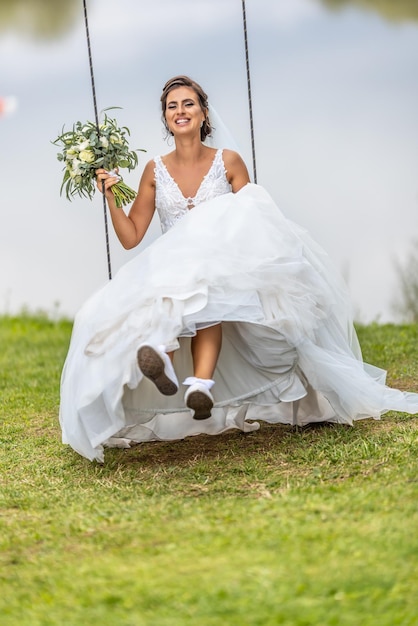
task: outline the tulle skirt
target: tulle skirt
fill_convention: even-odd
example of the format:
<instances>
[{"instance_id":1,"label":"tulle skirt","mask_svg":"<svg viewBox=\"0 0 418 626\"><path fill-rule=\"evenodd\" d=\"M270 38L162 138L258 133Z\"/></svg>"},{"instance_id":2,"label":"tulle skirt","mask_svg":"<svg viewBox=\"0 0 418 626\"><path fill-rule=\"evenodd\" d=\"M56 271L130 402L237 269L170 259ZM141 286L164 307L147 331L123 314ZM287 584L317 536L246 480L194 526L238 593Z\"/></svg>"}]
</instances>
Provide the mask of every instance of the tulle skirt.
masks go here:
<instances>
[{"instance_id":1,"label":"tulle skirt","mask_svg":"<svg viewBox=\"0 0 418 626\"><path fill-rule=\"evenodd\" d=\"M387 388L383 370L363 363L359 346L350 315L350 304L346 289L327 256L305 231L284 217L267 192L260 186L249 184L235 194L229 193L195 207L171 229L121 269L114 278L88 300L76 316L70 347L62 374L60 418L64 442L89 459L104 460L104 446L128 446L132 442L179 439L200 433L215 434L234 428L247 432L259 428L258 420L279 423L304 425L311 422L329 421L350 424L355 420L368 417L377 419L387 410L418 413L418 395ZM195 421L183 401L184 387L171 397L162 396L138 368L136 354L142 344L163 345L175 351L174 366L180 381L193 374L189 342L198 329L215 323L222 323L223 333L222 347L214 377L215 405L209 420Z\"/></svg>"}]
</instances>

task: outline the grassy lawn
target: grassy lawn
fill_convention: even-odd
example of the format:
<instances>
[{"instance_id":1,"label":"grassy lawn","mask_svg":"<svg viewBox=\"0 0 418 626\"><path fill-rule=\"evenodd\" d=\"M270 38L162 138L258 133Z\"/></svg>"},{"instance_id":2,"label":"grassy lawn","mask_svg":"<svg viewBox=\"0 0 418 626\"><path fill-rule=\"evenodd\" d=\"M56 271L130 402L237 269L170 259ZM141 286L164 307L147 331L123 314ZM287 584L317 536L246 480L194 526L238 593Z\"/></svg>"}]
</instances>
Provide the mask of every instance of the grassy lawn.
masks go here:
<instances>
[{"instance_id":1,"label":"grassy lawn","mask_svg":"<svg viewBox=\"0 0 418 626\"><path fill-rule=\"evenodd\" d=\"M418 626L418 518L417 417L388 412L381 421L365 420L352 427L326 426L296 430L283 426L263 425L260 431L244 435L236 432L215 437L201 436L178 442L142 444L129 450L107 449L104 466L89 462L61 444L58 421L59 379L71 332L71 323L24 316L0 319L0 620L1 626L88 626L95 623L105 626L236 626L329 626ZM372 325L358 329L366 360L389 370L388 384L418 392L418 326Z\"/></svg>"}]
</instances>

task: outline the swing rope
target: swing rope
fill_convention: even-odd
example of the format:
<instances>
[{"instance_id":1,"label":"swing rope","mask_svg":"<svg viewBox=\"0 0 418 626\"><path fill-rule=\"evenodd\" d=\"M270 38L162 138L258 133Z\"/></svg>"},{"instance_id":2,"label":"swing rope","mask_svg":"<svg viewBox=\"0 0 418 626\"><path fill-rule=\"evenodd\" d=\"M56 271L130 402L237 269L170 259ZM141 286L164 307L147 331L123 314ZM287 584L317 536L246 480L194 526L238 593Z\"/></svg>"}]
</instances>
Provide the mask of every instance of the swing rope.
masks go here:
<instances>
[{"instance_id":1,"label":"swing rope","mask_svg":"<svg viewBox=\"0 0 418 626\"><path fill-rule=\"evenodd\" d=\"M248 101L249 107L250 129L251 138L252 158L253 173L254 183L257 183L256 156L255 147L253 115L252 102L251 83L249 59L248 38L247 34L247 30L246 9L245 0L242 0L242 11L244 35L245 53L246 63L247 83Z\"/></svg>"},{"instance_id":2,"label":"swing rope","mask_svg":"<svg viewBox=\"0 0 418 626\"><path fill-rule=\"evenodd\" d=\"M85 27L87 42L88 53L90 73L95 119L98 134L100 135L100 131L97 104L95 84L93 65L90 40L86 0L83 0L84 16ZM109 236L106 201L104 191L104 181L102 181L102 189L103 207L104 217L105 235L107 259L108 275L110 281L112 278L111 262L110 251Z\"/></svg>"},{"instance_id":3,"label":"swing rope","mask_svg":"<svg viewBox=\"0 0 418 626\"><path fill-rule=\"evenodd\" d=\"M245 0L242 0L242 10L244 37L247 83L250 125L253 175L254 181L257 184L256 156L255 147L254 128L252 102L251 81L249 59L248 39L247 28L246 9ZM95 118L98 134L100 133L95 84L88 20L87 5L87 1L83 0L84 18L87 43L89 64L94 111ZM110 251L108 222L106 200L104 192L104 180L102 183L102 190L104 221L107 262L109 280L112 280L112 275Z\"/></svg>"}]
</instances>

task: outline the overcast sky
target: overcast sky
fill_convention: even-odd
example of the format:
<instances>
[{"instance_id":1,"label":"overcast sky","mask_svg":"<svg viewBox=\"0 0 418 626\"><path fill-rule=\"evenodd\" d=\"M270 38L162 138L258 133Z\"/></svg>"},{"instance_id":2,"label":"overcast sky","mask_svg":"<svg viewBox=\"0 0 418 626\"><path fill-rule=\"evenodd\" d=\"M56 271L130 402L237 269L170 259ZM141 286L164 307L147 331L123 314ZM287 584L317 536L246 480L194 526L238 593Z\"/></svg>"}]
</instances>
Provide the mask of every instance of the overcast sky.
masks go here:
<instances>
[{"instance_id":1,"label":"overcast sky","mask_svg":"<svg viewBox=\"0 0 418 626\"><path fill-rule=\"evenodd\" d=\"M396 294L395 258L404 258L418 232L418 24L390 24L376 14L351 9L336 14L327 12L314 0L247 0L247 7L258 178L288 217L307 228L329 253L349 283L357 320L392 320L390 304ZM19 100L16 112L0 118L0 166L1 188L0 213L0 311L16 312L23 306L51 311L57 302L61 313L72 316L91 292L107 281L107 272L101 199L68 201L58 195L63 171L50 141L76 120L94 119L81 2L79 21L64 37L46 43L23 38L15 32L3 33L0 42L0 96L14 96ZM117 120L131 129L132 148L146 148L138 169L124 176L136 188L144 163L155 155L171 149L163 142L159 99L163 83L174 74L187 73L201 83L236 139L249 165L251 161L241 3L237 0L155 0L151 3L134 0L89 0L90 29L99 108L121 105ZM111 258L114 272L137 251L125 252L111 234ZM143 246L159 233L155 223Z\"/></svg>"}]
</instances>

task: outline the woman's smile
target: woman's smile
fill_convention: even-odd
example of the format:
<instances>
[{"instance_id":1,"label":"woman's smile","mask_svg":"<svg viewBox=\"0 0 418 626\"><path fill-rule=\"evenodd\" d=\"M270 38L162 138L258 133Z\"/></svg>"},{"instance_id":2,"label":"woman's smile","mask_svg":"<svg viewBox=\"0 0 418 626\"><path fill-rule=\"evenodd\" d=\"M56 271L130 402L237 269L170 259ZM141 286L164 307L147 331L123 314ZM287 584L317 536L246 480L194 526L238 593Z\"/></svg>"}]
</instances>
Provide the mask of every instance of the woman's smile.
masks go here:
<instances>
[{"instance_id":1,"label":"woman's smile","mask_svg":"<svg viewBox=\"0 0 418 626\"><path fill-rule=\"evenodd\" d=\"M182 125L182 126L188 123L190 120L187 118L186 118L183 117L178 119L174 122L178 125Z\"/></svg>"},{"instance_id":2,"label":"woman's smile","mask_svg":"<svg viewBox=\"0 0 418 626\"><path fill-rule=\"evenodd\" d=\"M173 127L177 129L189 127L196 131L200 130L201 124L205 117L205 114L199 104L195 93L193 89L186 87L180 87L173 89L170 93L166 104L165 115L167 123L173 133Z\"/></svg>"}]
</instances>

